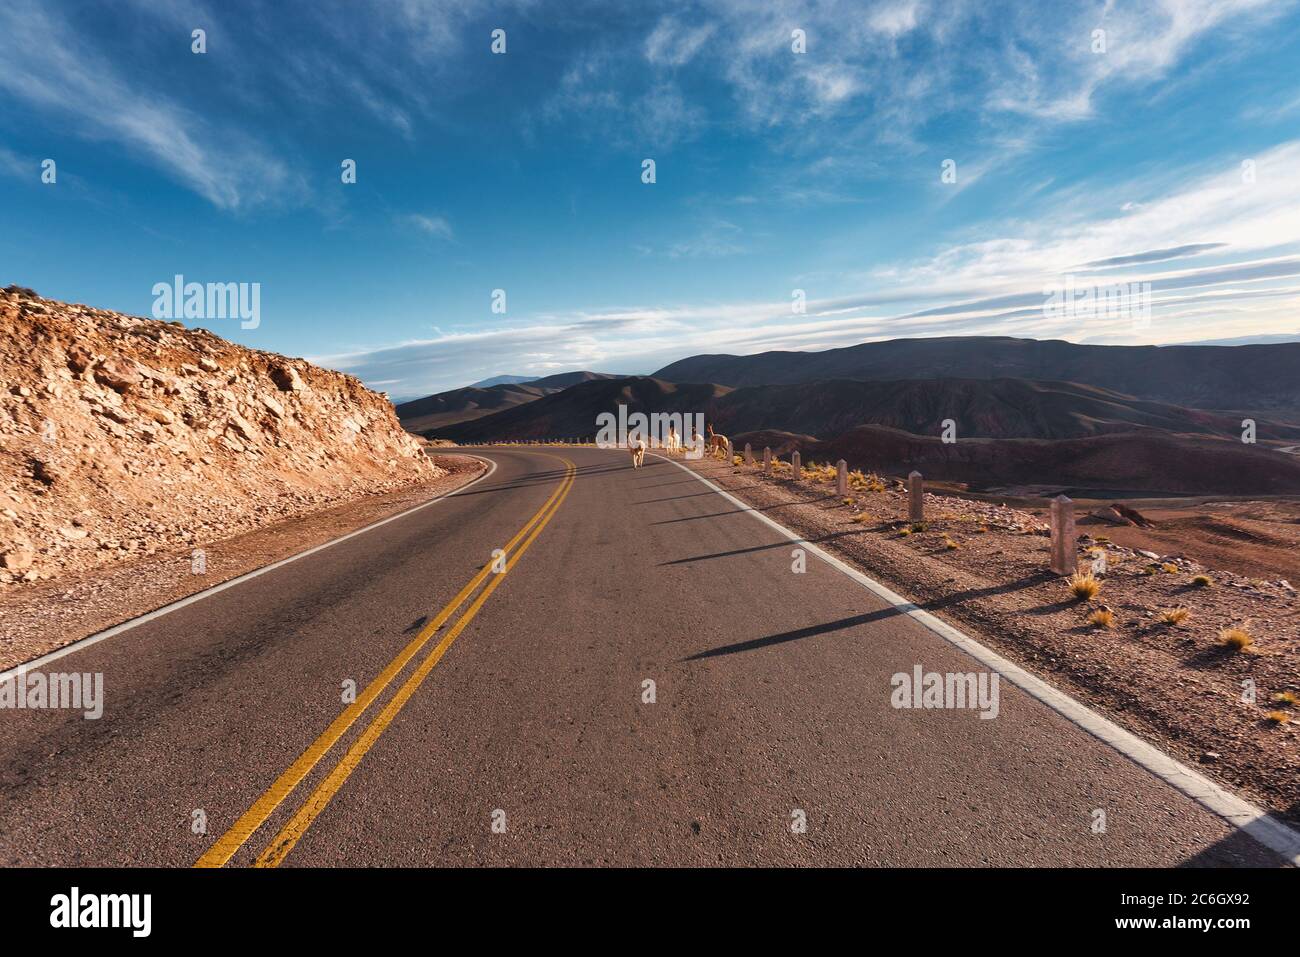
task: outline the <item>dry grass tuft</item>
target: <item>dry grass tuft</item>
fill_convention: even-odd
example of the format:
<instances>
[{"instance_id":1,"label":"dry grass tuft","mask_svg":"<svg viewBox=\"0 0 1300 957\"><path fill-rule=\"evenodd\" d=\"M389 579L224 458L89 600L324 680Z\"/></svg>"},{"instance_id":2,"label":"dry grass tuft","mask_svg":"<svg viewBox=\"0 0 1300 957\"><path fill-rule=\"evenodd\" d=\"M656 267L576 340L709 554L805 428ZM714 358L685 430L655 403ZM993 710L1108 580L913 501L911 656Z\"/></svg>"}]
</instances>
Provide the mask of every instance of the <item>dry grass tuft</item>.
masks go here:
<instances>
[{"instance_id":1,"label":"dry grass tuft","mask_svg":"<svg viewBox=\"0 0 1300 957\"><path fill-rule=\"evenodd\" d=\"M1272 702L1283 707L1291 708L1300 705L1300 696L1290 691L1273 694Z\"/></svg>"},{"instance_id":2,"label":"dry grass tuft","mask_svg":"<svg viewBox=\"0 0 1300 957\"><path fill-rule=\"evenodd\" d=\"M1159 618L1164 624L1171 625L1179 625L1185 621L1190 617L1191 613L1189 609L1181 607L1165 609L1160 612Z\"/></svg>"},{"instance_id":3,"label":"dry grass tuft","mask_svg":"<svg viewBox=\"0 0 1300 957\"><path fill-rule=\"evenodd\" d=\"M1276 710L1267 713L1265 717L1271 723L1275 725L1283 725L1289 723L1291 719L1289 715L1285 712Z\"/></svg>"},{"instance_id":4,"label":"dry grass tuft","mask_svg":"<svg viewBox=\"0 0 1300 957\"><path fill-rule=\"evenodd\" d=\"M1223 629L1219 636L1222 643L1227 649L1234 651L1242 651L1249 647L1253 644L1253 637L1243 628L1236 627Z\"/></svg>"},{"instance_id":5,"label":"dry grass tuft","mask_svg":"<svg viewBox=\"0 0 1300 957\"><path fill-rule=\"evenodd\" d=\"M1078 600L1087 601L1093 599L1100 592L1101 582L1090 572L1085 573L1077 572L1068 579L1068 584L1071 594Z\"/></svg>"},{"instance_id":6,"label":"dry grass tuft","mask_svg":"<svg viewBox=\"0 0 1300 957\"><path fill-rule=\"evenodd\" d=\"M1088 624L1096 628L1113 628L1115 623L1115 614L1109 609L1103 609L1094 610L1089 616L1087 620Z\"/></svg>"},{"instance_id":7,"label":"dry grass tuft","mask_svg":"<svg viewBox=\"0 0 1300 957\"><path fill-rule=\"evenodd\" d=\"M859 470L854 470L849 473L850 488L870 492L884 492L886 487L881 478L875 473L866 474Z\"/></svg>"},{"instance_id":8,"label":"dry grass tuft","mask_svg":"<svg viewBox=\"0 0 1300 957\"><path fill-rule=\"evenodd\" d=\"M1191 584L1197 587L1208 587L1213 585L1213 580L1210 576L1203 574L1198 574L1191 580Z\"/></svg>"}]
</instances>

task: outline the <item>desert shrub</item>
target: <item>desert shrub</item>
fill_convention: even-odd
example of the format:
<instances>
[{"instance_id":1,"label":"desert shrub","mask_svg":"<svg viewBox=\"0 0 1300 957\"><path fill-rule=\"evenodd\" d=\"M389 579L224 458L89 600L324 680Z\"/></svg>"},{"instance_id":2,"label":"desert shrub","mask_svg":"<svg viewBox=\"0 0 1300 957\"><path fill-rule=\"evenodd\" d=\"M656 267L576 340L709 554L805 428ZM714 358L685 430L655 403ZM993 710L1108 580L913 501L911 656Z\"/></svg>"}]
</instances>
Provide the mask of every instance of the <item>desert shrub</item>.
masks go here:
<instances>
[{"instance_id":1,"label":"desert shrub","mask_svg":"<svg viewBox=\"0 0 1300 957\"><path fill-rule=\"evenodd\" d=\"M925 522L918 522L911 525L911 531L918 533L922 533L928 531L928 524Z\"/></svg>"},{"instance_id":2,"label":"desert shrub","mask_svg":"<svg viewBox=\"0 0 1300 957\"><path fill-rule=\"evenodd\" d=\"M1278 725L1286 724L1290 721L1290 717L1286 712L1274 710L1267 713L1266 719L1273 724Z\"/></svg>"},{"instance_id":3,"label":"desert shrub","mask_svg":"<svg viewBox=\"0 0 1300 957\"><path fill-rule=\"evenodd\" d=\"M851 520L856 523L865 523L871 520L872 516L866 513L859 513Z\"/></svg>"},{"instance_id":4,"label":"desert shrub","mask_svg":"<svg viewBox=\"0 0 1300 957\"><path fill-rule=\"evenodd\" d=\"M1253 645L1253 637L1242 627L1233 627L1221 630L1219 637L1225 647L1233 651L1241 651Z\"/></svg>"},{"instance_id":5,"label":"desert shrub","mask_svg":"<svg viewBox=\"0 0 1300 957\"><path fill-rule=\"evenodd\" d=\"M1273 694L1272 699L1273 703L1289 708L1295 707L1300 704L1300 696L1290 691Z\"/></svg>"},{"instance_id":6,"label":"desert shrub","mask_svg":"<svg viewBox=\"0 0 1300 957\"><path fill-rule=\"evenodd\" d=\"M1192 579L1191 584L1197 587L1208 587L1213 584L1213 580L1210 576L1203 574L1198 574Z\"/></svg>"},{"instance_id":7,"label":"desert shrub","mask_svg":"<svg viewBox=\"0 0 1300 957\"><path fill-rule=\"evenodd\" d=\"M1115 614L1109 609L1102 608L1094 611L1087 617L1087 623L1096 628L1110 628L1114 627L1115 621Z\"/></svg>"},{"instance_id":8,"label":"desert shrub","mask_svg":"<svg viewBox=\"0 0 1300 957\"><path fill-rule=\"evenodd\" d=\"M907 527L900 528L898 533L900 537L906 537L911 536L912 532L911 528Z\"/></svg>"},{"instance_id":9,"label":"desert shrub","mask_svg":"<svg viewBox=\"0 0 1300 957\"><path fill-rule=\"evenodd\" d=\"M855 489L873 493L885 491L886 485L876 473L864 473L858 469L849 473L850 486Z\"/></svg>"},{"instance_id":10,"label":"desert shrub","mask_svg":"<svg viewBox=\"0 0 1300 957\"><path fill-rule=\"evenodd\" d=\"M1165 609L1161 611L1159 617L1162 622L1169 625L1179 625L1190 617L1190 610L1186 608L1178 607L1177 608Z\"/></svg>"},{"instance_id":11,"label":"desert shrub","mask_svg":"<svg viewBox=\"0 0 1300 957\"><path fill-rule=\"evenodd\" d=\"M1076 572L1068 580L1068 584L1071 594L1077 599L1085 601L1090 600L1098 594L1101 588L1101 582L1090 572L1085 573Z\"/></svg>"},{"instance_id":12,"label":"desert shrub","mask_svg":"<svg viewBox=\"0 0 1300 957\"><path fill-rule=\"evenodd\" d=\"M1178 566L1173 563L1165 563L1160 567L1165 573L1172 574L1177 574L1179 570Z\"/></svg>"},{"instance_id":13,"label":"desert shrub","mask_svg":"<svg viewBox=\"0 0 1300 957\"><path fill-rule=\"evenodd\" d=\"M944 544L945 549L950 551L959 549L960 547L959 543L949 538L945 537Z\"/></svg>"}]
</instances>

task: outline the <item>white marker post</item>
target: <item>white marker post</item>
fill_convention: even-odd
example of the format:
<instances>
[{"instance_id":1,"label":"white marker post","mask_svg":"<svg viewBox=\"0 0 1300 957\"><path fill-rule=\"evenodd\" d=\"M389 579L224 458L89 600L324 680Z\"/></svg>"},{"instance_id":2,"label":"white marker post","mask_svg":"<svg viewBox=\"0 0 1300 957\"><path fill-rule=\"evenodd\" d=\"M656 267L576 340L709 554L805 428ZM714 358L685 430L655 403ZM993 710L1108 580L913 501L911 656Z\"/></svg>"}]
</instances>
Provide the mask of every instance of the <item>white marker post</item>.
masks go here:
<instances>
[{"instance_id":1,"label":"white marker post","mask_svg":"<svg viewBox=\"0 0 1300 957\"><path fill-rule=\"evenodd\" d=\"M848 492L848 478L847 463L843 458L837 461L837 495L841 497L847 496Z\"/></svg>"},{"instance_id":2,"label":"white marker post","mask_svg":"<svg viewBox=\"0 0 1300 957\"><path fill-rule=\"evenodd\" d=\"M800 452L796 451L792 453L791 460L793 480L797 482L801 481L802 475Z\"/></svg>"},{"instance_id":3,"label":"white marker post","mask_svg":"<svg viewBox=\"0 0 1300 957\"><path fill-rule=\"evenodd\" d=\"M744 447L744 462L747 467L752 467L754 463L751 444L747 442Z\"/></svg>"},{"instance_id":4,"label":"white marker post","mask_svg":"<svg viewBox=\"0 0 1300 957\"><path fill-rule=\"evenodd\" d=\"M765 447L763 455L764 469L764 473L766 476L771 477L773 473L772 456L770 447Z\"/></svg>"}]
</instances>

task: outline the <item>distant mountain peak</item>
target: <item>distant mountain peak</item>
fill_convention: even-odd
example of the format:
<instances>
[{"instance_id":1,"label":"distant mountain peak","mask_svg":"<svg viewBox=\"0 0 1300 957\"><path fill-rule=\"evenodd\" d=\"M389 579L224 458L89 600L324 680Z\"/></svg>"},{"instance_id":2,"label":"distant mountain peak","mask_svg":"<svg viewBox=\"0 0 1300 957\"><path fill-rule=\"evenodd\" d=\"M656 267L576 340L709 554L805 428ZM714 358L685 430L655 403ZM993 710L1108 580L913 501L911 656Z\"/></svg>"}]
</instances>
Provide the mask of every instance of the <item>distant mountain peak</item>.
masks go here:
<instances>
[{"instance_id":1,"label":"distant mountain peak","mask_svg":"<svg viewBox=\"0 0 1300 957\"><path fill-rule=\"evenodd\" d=\"M520 376L516 375L502 374L475 382L470 384L467 388L489 388L493 386L507 384L520 384L532 381L533 376Z\"/></svg>"}]
</instances>

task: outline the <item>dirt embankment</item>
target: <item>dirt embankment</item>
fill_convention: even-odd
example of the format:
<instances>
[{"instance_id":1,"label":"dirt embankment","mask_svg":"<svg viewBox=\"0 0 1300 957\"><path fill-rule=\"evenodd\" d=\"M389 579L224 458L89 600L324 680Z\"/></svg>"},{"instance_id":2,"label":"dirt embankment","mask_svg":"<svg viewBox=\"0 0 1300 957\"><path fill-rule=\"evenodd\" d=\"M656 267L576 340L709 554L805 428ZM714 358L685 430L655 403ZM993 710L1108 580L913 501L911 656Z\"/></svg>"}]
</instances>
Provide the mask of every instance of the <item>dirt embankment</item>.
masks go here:
<instances>
[{"instance_id":1,"label":"dirt embankment","mask_svg":"<svg viewBox=\"0 0 1300 957\"><path fill-rule=\"evenodd\" d=\"M392 492L349 500L207 544L203 568L195 568L188 549L160 550L145 558L63 575L0 594L0 670L15 666L95 633L250 572L318 546L446 494L485 474L485 462L468 456L438 455L441 476L428 482L412 484Z\"/></svg>"},{"instance_id":2,"label":"dirt embankment","mask_svg":"<svg viewBox=\"0 0 1300 957\"><path fill-rule=\"evenodd\" d=\"M389 493L440 478L445 474L424 455L420 443L402 430L390 403L355 378L293 359L235 345L205 330L40 298L26 289L0 289L0 562L0 596L64 577L176 550L202 550L207 544L368 495Z\"/></svg>"}]
</instances>

